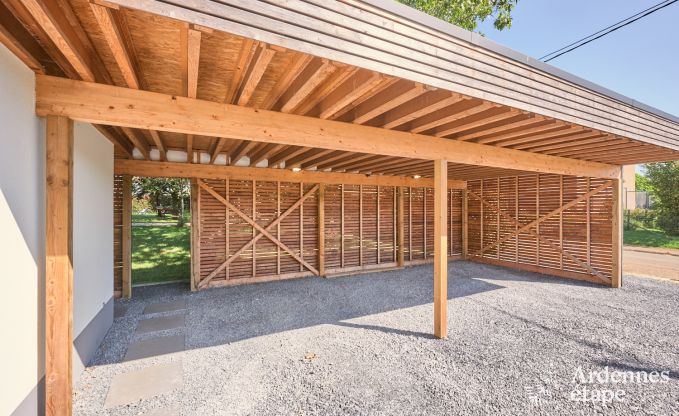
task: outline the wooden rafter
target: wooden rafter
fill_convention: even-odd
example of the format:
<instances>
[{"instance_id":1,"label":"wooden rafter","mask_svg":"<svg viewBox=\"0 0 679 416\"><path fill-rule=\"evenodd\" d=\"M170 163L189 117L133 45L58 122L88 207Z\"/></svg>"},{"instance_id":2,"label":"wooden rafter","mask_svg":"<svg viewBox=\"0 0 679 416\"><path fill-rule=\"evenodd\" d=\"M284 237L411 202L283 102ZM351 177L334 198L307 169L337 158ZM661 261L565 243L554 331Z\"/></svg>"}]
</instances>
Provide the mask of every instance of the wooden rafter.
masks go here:
<instances>
[{"instance_id":1,"label":"wooden rafter","mask_svg":"<svg viewBox=\"0 0 679 416\"><path fill-rule=\"evenodd\" d=\"M472 99L470 100L465 100L457 104L433 112L413 121L409 126L409 131L416 133L421 133L427 131L436 127L489 109L495 106L491 103L478 100Z\"/></svg>"},{"instance_id":2,"label":"wooden rafter","mask_svg":"<svg viewBox=\"0 0 679 416\"><path fill-rule=\"evenodd\" d=\"M519 112L513 109L505 107L496 107L476 114L441 125L436 127L433 134L438 137L446 137L465 130L484 125L488 125L496 122L515 117Z\"/></svg>"},{"instance_id":3,"label":"wooden rafter","mask_svg":"<svg viewBox=\"0 0 679 416\"><path fill-rule=\"evenodd\" d=\"M137 89L141 89L141 83L136 70L133 56L129 49L129 45L126 44L125 37L120 28L114 15L117 11L111 9L96 3L91 2L90 7L99 25L100 30L104 37L121 72L123 77L129 88Z\"/></svg>"},{"instance_id":4,"label":"wooden rafter","mask_svg":"<svg viewBox=\"0 0 679 416\"><path fill-rule=\"evenodd\" d=\"M515 121L510 123L490 128L482 128L476 131L470 132L463 132L453 137L457 140L466 141L481 139L497 133L500 133L522 128L525 128L544 121L544 118L529 114L524 119Z\"/></svg>"},{"instance_id":5,"label":"wooden rafter","mask_svg":"<svg viewBox=\"0 0 679 416\"><path fill-rule=\"evenodd\" d=\"M283 74L266 96L260 106L260 108L271 109L276 104L283 94L288 90L299 74L309 63L313 59L310 55L304 54L298 54L290 63Z\"/></svg>"},{"instance_id":6,"label":"wooden rafter","mask_svg":"<svg viewBox=\"0 0 679 416\"><path fill-rule=\"evenodd\" d=\"M242 40L239 54L236 63L236 67L232 77L230 80L224 102L227 103L233 103L235 99L236 93L242 81L242 79L249 65L252 58L253 49L255 45L255 41L251 39L246 38Z\"/></svg>"},{"instance_id":7,"label":"wooden rafter","mask_svg":"<svg viewBox=\"0 0 679 416\"><path fill-rule=\"evenodd\" d=\"M422 94L426 91L425 87L421 84L404 80L400 80L390 87L384 90L360 104L351 110L353 118L353 123L362 124Z\"/></svg>"},{"instance_id":8,"label":"wooden rafter","mask_svg":"<svg viewBox=\"0 0 679 416\"><path fill-rule=\"evenodd\" d=\"M331 119L353 101L357 99L371 89L378 85L383 79L382 75L369 71L359 70L337 88L318 104L319 114L319 118L324 119Z\"/></svg>"},{"instance_id":9,"label":"wooden rafter","mask_svg":"<svg viewBox=\"0 0 679 416\"><path fill-rule=\"evenodd\" d=\"M221 137L219 138L218 138L214 144L214 148L211 150L210 155L210 164L214 163L224 147L228 139Z\"/></svg>"},{"instance_id":10,"label":"wooden rafter","mask_svg":"<svg viewBox=\"0 0 679 416\"><path fill-rule=\"evenodd\" d=\"M123 136L111 128L107 126L97 125L95 123L94 127L103 135L110 141L119 149L120 149L127 158L133 158L133 145Z\"/></svg>"},{"instance_id":11,"label":"wooden rafter","mask_svg":"<svg viewBox=\"0 0 679 416\"><path fill-rule=\"evenodd\" d=\"M265 44L259 44L256 49L252 58L249 66L245 73L241 86L237 91L237 98L236 103L239 105L247 105L257 86L261 80L269 64L277 51Z\"/></svg>"},{"instance_id":12,"label":"wooden rafter","mask_svg":"<svg viewBox=\"0 0 679 416\"><path fill-rule=\"evenodd\" d=\"M262 237L266 237L296 260L302 265L315 274L319 274L318 270L311 265L295 252L269 232L274 227L288 215L297 208L310 196L317 191L318 185L315 186L283 214L273 221L265 228L260 225L254 220L240 210L198 178L197 182L198 186L206 191L230 210L241 218L260 233L253 236L251 240L199 283L202 288L217 274L227 266L245 250L252 245Z\"/></svg>"},{"instance_id":13,"label":"wooden rafter","mask_svg":"<svg viewBox=\"0 0 679 416\"><path fill-rule=\"evenodd\" d=\"M279 101L280 111L287 113L293 112L309 95L313 91L331 74L338 68L327 60L315 59L309 62L301 73L294 80L285 93L281 96Z\"/></svg>"},{"instance_id":14,"label":"wooden rafter","mask_svg":"<svg viewBox=\"0 0 679 416\"><path fill-rule=\"evenodd\" d=\"M136 131L131 128L125 127L121 127L121 129L127 137L140 152L145 159L150 161L150 150L148 145L144 138L137 133Z\"/></svg>"}]
</instances>

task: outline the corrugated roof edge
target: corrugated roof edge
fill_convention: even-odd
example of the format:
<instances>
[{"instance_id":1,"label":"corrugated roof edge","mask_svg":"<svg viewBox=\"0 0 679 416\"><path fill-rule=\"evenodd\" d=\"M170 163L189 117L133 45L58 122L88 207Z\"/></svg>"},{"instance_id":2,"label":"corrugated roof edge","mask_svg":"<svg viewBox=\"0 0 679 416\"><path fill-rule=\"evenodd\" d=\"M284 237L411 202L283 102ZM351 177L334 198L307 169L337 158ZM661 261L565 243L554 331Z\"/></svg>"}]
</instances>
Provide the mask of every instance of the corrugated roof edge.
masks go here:
<instances>
[{"instance_id":1,"label":"corrugated roof edge","mask_svg":"<svg viewBox=\"0 0 679 416\"><path fill-rule=\"evenodd\" d=\"M422 25L426 26L493 52L564 80L621 102L625 104L663 118L675 123L679 123L679 117L668 113L649 105L645 104L587 80L495 42L475 33L436 18L425 13L393 0L358 0L361 2Z\"/></svg>"}]
</instances>

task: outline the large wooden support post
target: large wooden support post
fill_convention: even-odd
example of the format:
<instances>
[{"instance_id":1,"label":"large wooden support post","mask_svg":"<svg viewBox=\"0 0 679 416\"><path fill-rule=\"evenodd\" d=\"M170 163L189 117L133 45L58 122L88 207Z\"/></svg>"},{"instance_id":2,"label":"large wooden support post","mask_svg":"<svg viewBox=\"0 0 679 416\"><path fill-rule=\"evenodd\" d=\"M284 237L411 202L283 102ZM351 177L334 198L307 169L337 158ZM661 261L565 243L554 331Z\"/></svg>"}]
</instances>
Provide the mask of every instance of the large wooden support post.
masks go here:
<instances>
[{"instance_id":1,"label":"large wooden support post","mask_svg":"<svg viewBox=\"0 0 679 416\"><path fill-rule=\"evenodd\" d=\"M197 184L197 181L194 177L191 181L191 203L190 207L191 213L191 242L190 249L191 262L190 285L191 291L195 291L197 290L200 277L200 201L199 194L200 190Z\"/></svg>"},{"instance_id":2,"label":"large wooden support post","mask_svg":"<svg viewBox=\"0 0 679 416\"><path fill-rule=\"evenodd\" d=\"M122 261L122 298L131 298L132 293L131 270L131 256L132 246L131 227L132 205L132 177L129 175L123 175L122 180L122 232L121 239Z\"/></svg>"},{"instance_id":3,"label":"large wooden support post","mask_svg":"<svg viewBox=\"0 0 679 416\"><path fill-rule=\"evenodd\" d=\"M398 267L404 267L405 263L404 248L405 248L404 209L405 187L402 186L398 188L398 198L397 221L398 245L397 259L397 263Z\"/></svg>"},{"instance_id":4,"label":"large wooden support post","mask_svg":"<svg viewBox=\"0 0 679 416\"><path fill-rule=\"evenodd\" d=\"M447 336L447 224L447 162L444 160L435 160L434 165L434 258L434 333L437 338L444 338Z\"/></svg>"},{"instance_id":5,"label":"large wooden support post","mask_svg":"<svg viewBox=\"0 0 679 416\"><path fill-rule=\"evenodd\" d=\"M73 153L73 122L66 117L48 116L46 127L46 272L45 360L45 407L47 416L62 415L72 415L72 280L73 276L72 259L72 185Z\"/></svg>"},{"instance_id":6,"label":"large wooden support post","mask_svg":"<svg viewBox=\"0 0 679 416\"><path fill-rule=\"evenodd\" d=\"M612 180L612 264L611 287L616 288L621 287L622 281L622 238L623 232L622 228L623 224L623 213L622 209L623 205L622 196L623 198L622 185L622 167L621 169L620 178Z\"/></svg>"},{"instance_id":7,"label":"large wooden support post","mask_svg":"<svg viewBox=\"0 0 679 416\"><path fill-rule=\"evenodd\" d=\"M325 188L324 184L319 184L318 195L318 256L319 276L325 276L325 211L324 207L325 193Z\"/></svg>"}]
</instances>

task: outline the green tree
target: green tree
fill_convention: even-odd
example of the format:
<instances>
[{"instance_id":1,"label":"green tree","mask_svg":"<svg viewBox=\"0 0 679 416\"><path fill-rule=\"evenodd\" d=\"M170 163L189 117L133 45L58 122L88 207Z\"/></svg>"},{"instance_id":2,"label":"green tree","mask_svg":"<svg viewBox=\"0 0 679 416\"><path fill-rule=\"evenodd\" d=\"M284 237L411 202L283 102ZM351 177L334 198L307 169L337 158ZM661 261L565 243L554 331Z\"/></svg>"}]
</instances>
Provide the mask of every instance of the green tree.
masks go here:
<instances>
[{"instance_id":1,"label":"green tree","mask_svg":"<svg viewBox=\"0 0 679 416\"><path fill-rule=\"evenodd\" d=\"M161 208L171 207L178 214L177 226L184 226L184 210L185 200L190 194L190 188L188 180L176 178L164 178L134 177L132 185L133 195L136 198L141 198L148 197L150 201L151 206L157 209L158 216L162 216L162 212Z\"/></svg>"},{"instance_id":2,"label":"green tree","mask_svg":"<svg viewBox=\"0 0 679 416\"><path fill-rule=\"evenodd\" d=\"M512 21L511 13L519 0L397 0L402 3L414 8L418 9L428 14L466 29L472 31L477 28L478 23L484 21L491 16L494 20L494 27L499 30L511 27Z\"/></svg>"},{"instance_id":3,"label":"green tree","mask_svg":"<svg viewBox=\"0 0 679 416\"><path fill-rule=\"evenodd\" d=\"M650 192L653 190L649 180L647 176L637 173L635 173L636 192L637 191L643 191Z\"/></svg>"},{"instance_id":4,"label":"green tree","mask_svg":"<svg viewBox=\"0 0 679 416\"><path fill-rule=\"evenodd\" d=\"M657 225L669 235L679 235L679 161L665 162L651 163L646 165L646 171L649 183L652 188L657 199L656 204L658 212Z\"/></svg>"}]
</instances>

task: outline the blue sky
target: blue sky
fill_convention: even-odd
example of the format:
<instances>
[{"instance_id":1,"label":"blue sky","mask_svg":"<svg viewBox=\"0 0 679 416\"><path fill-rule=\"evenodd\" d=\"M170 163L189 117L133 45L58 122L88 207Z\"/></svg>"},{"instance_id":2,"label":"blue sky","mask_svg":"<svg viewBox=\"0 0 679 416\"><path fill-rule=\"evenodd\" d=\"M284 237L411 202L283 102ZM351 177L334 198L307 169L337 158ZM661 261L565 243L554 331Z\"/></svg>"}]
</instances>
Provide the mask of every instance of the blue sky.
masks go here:
<instances>
[{"instance_id":1,"label":"blue sky","mask_svg":"<svg viewBox=\"0 0 679 416\"><path fill-rule=\"evenodd\" d=\"M661 10L591 43L553 60L550 64L598 84L679 117L679 1ZM513 15L514 19L512 28L498 31L493 28L491 20L483 23L478 28L488 38L525 54L538 58L618 21L628 17L661 1L660 0L520 0Z\"/></svg>"}]
</instances>

